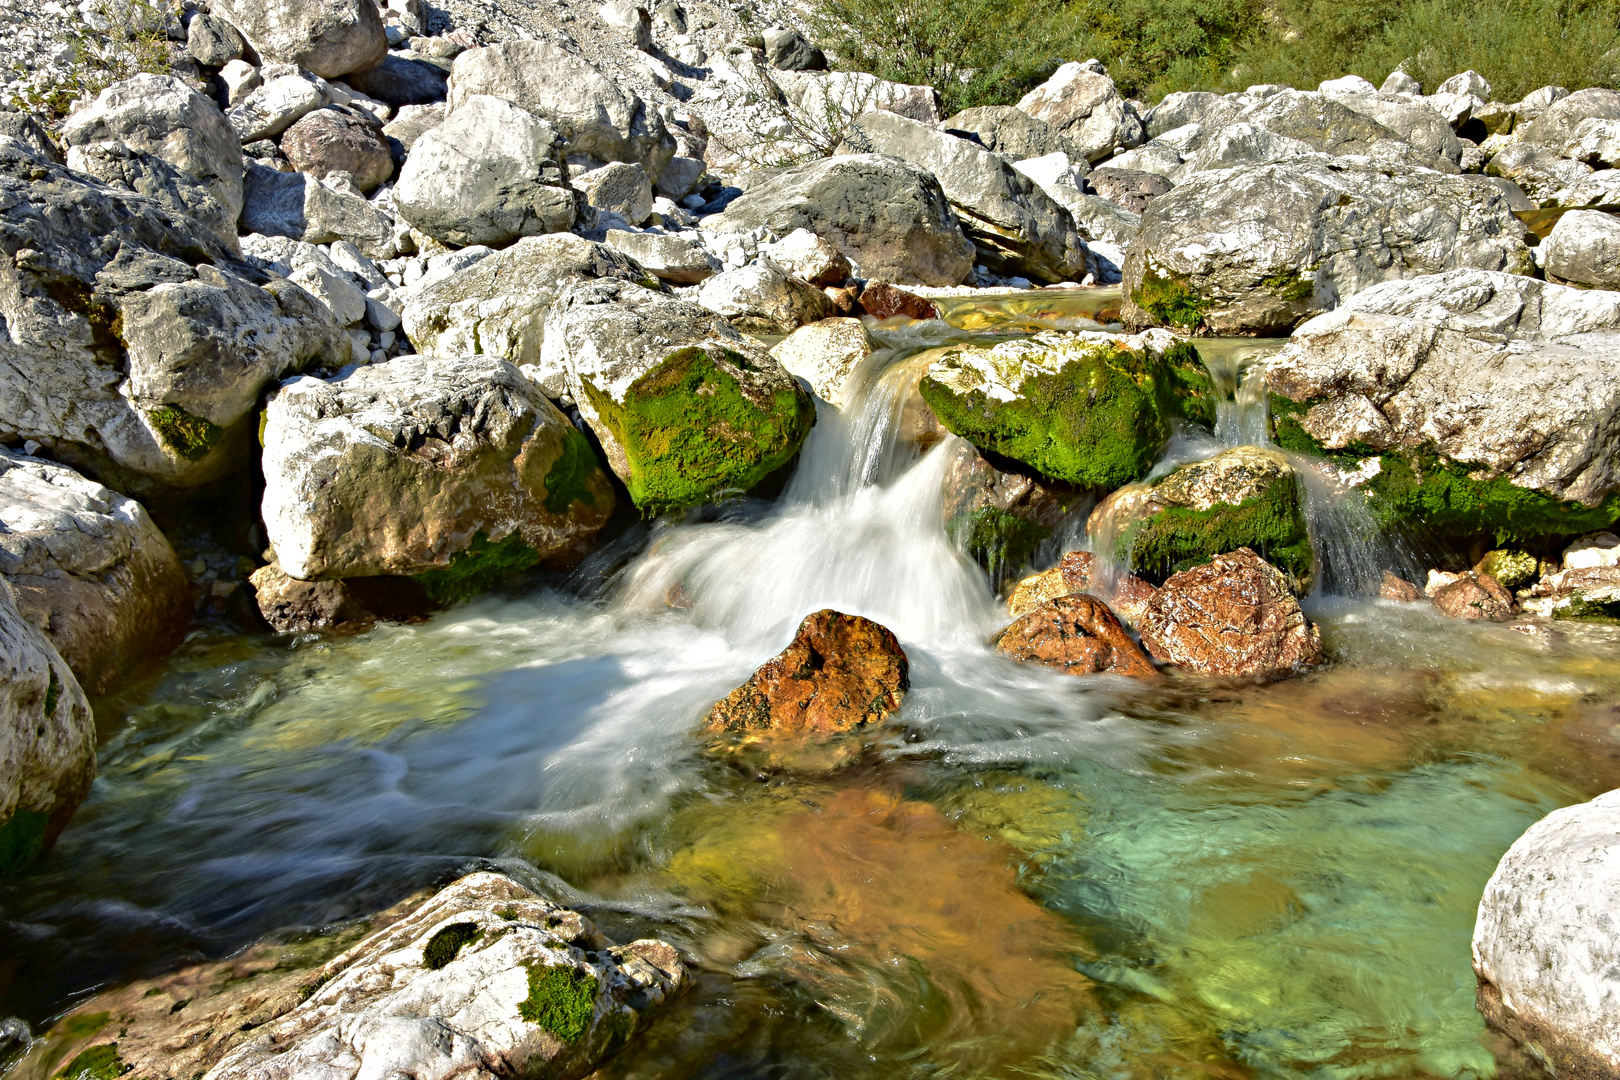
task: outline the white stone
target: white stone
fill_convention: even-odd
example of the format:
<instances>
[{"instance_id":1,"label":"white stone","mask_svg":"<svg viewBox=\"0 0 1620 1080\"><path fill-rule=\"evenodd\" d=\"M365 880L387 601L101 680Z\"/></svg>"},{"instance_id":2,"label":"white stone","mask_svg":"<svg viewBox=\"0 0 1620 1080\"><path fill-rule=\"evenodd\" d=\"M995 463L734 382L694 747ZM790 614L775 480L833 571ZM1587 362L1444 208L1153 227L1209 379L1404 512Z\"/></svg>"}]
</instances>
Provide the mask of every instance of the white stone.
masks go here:
<instances>
[{"instance_id":1,"label":"white stone","mask_svg":"<svg viewBox=\"0 0 1620 1080\"><path fill-rule=\"evenodd\" d=\"M850 318L830 318L797 329L772 348L771 353L789 372L807 381L818 396L841 410L847 405L854 389L850 378L856 366L873 352L875 345L860 319Z\"/></svg>"}]
</instances>

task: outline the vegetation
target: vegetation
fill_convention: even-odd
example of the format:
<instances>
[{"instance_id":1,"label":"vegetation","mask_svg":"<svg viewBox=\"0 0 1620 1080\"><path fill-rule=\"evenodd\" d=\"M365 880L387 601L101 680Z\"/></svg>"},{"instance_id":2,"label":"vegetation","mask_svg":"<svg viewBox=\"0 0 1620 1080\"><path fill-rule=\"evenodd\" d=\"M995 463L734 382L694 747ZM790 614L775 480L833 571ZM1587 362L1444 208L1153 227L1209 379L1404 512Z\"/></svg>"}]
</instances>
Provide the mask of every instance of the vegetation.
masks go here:
<instances>
[{"instance_id":1,"label":"vegetation","mask_svg":"<svg viewBox=\"0 0 1620 1080\"><path fill-rule=\"evenodd\" d=\"M27 89L13 96L9 104L53 120L66 116L74 100L93 97L106 87L140 73L167 74L171 72L167 26L178 15L179 5L145 0L98 0L85 9L67 5L74 19L62 42L71 50L71 56L50 82L32 81ZM0 73L28 80L37 74L27 69L25 56L0 62Z\"/></svg>"},{"instance_id":2,"label":"vegetation","mask_svg":"<svg viewBox=\"0 0 1620 1080\"><path fill-rule=\"evenodd\" d=\"M116 1043L96 1045L77 1055L72 1061L56 1074L56 1080L113 1080L129 1070L119 1056Z\"/></svg>"},{"instance_id":3,"label":"vegetation","mask_svg":"<svg viewBox=\"0 0 1620 1080\"><path fill-rule=\"evenodd\" d=\"M36 859L43 849L45 837L49 823L49 817L47 813L20 807L15 810L7 821L0 825L0 879L18 874Z\"/></svg>"},{"instance_id":4,"label":"vegetation","mask_svg":"<svg viewBox=\"0 0 1620 1080\"><path fill-rule=\"evenodd\" d=\"M570 426L565 436L562 450L551 466L543 482L546 493L543 505L548 513L565 514L576 501L588 506L595 505L596 499L590 488L590 482L599 465L589 441L580 431Z\"/></svg>"},{"instance_id":5,"label":"vegetation","mask_svg":"<svg viewBox=\"0 0 1620 1080\"><path fill-rule=\"evenodd\" d=\"M585 1035L594 1016L597 981L595 976L569 965L554 966L535 964L528 968L529 995L518 1007L520 1017L545 1029L566 1043L575 1042Z\"/></svg>"},{"instance_id":6,"label":"vegetation","mask_svg":"<svg viewBox=\"0 0 1620 1080\"><path fill-rule=\"evenodd\" d=\"M1030 564L1036 552L1052 533L1046 526L988 506L952 519L947 525L947 533L954 544L983 566L994 582L999 585L1011 574L1019 571Z\"/></svg>"},{"instance_id":7,"label":"vegetation","mask_svg":"<svg viewBox=\"0 0 1620 1080\"><path fill-rule=\"evenodd\" d=\"M1116 557L1128 564L1134 572L1157 585L1175 573L1209 562L1215 556L1248 546L1291 578L1301 592L1312 580L1313 556L1298 483L1292 475L1281 479L1262 494L1235 505L1220 503L1202 511L1182 506L1170 506L1125 528L1116 541Z\"/></svg>"},{"instance_id":8,"label":"vegetation","mask_svg":"<svg viewBox=\"0 0 1620 1080\"><path fill-rule=\"evenodd\" d=\"M515 531L497 543L491 544L486 533L478 531L467 548L453 554L447 566L417 575L416 580L434 603L449 604L469 599L534 566L540 554Z\"/></svg>"},{"instance_id":9,"label":"vegetation","mask_svg":"<svg viewBox=\"0 0 1620 1080\"><path fill-rule=\"evenodd\" d=\"M442 928L431 937L423 948L423 965L430 970L438 970L444 968L456 958L462 948L477 941L483 936L483 932L476 924L469 922L458 922Z\"/></svg>"},{"instance_id":10,"label":"vegetation","mask_svg":"<svg viewBox=\"0 0 1620 1080\"><path fill-rule=\"evenodd\" d=\"M164 405L145 413L150 425L164 445L187 461L196 462L205 457L224 437L224 429L175 405Z\"/></svg>"}]
</instances>

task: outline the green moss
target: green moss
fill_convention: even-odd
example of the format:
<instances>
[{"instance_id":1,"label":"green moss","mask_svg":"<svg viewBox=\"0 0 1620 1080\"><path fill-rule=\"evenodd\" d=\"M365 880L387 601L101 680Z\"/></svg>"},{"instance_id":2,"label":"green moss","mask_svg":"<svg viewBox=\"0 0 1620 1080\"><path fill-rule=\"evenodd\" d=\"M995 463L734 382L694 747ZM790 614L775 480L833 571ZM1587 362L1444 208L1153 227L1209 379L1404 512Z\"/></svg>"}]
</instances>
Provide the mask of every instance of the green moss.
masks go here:
<instances>
[{"instance_id":1,"label":"green moss","mask_svg":"<svg viewBox=\"0 0 1620 1080\"><path fill-rule=\"evenodd\" d=\"M224 437L224 429L203 418L197 417L175 405L164 405L146 412L147 420L165 446L188 461L198 461L205 457Z\"/></svg>"},{"instance_id":2,"label":"green moss","mask_svg":"<svg viewBox=\"0 0 1620 1080\"><path fill-rule=\"evenodd\" d=\"M535 964L528 967L529 996L518 1005L519 1017L540 1026L566 1043L575 1042L587 1032L594 1014L597 978L572 966L553 966Z\"/></svg>"},{"instance_id":3,"label":"green moss","mask_svg":"<svg viewBox=\"0 0 1620 1080\"><path fill-rule=\"evenodd\" d=\"M54 716L61 692L62 687L53 667L49 672L49 678L44 705L44 716L49 717Z\"/></svg>"},{"instance_id":4,"label":"green moss","mask_svg":"<svg viewBox=\"0 0 1620 1080\"><path fill-rule=\"evenodd\" d=\"M80 1053L67 1065L55 1074L55 1080L112 1080L130 1070L119 1057L116 1043L96 1045Z\"/></svg>"},{"instance_id":5,"label":"green moss","mask_svg":"<svg viewBox=\"0 0 1620 1080\"><path fill-rule=\"evenodd\" d=\"M1539 571L1538 560L1532 555L1520 551L1498 549L1486 553L1477 566L1479 571L1490 575L1509 590L1525 587L1537 578Z\"/></svg>"},{"instance_id":6,"label":"green moss","mask_svg":"<svg viewBox=\"0 0 1620 1080\"><path fill-rule=\"evenodd\" d=\"M1190 342L1180 341L1165 353L1164 361L1169 370L1173 413L1213 431L1216 421L1219 396L1196 348Z\"/></svg>"},{"instance_id":7,"label":"green moss","mask_svg":"<svg viewBox=\"0 0 1620 1080\"><path fill-rule=\"evenodd\" d=\"M515 531L496 544L491 544L486 534L479 530L467 548L454 554L448 566L425 572L415 577L431 600L440 604L450 604L469 599L496 586L509 577L529 569L539 560L539 554Z\"/></svg>"},{"instance_id":8,"label":"green moss","mask_svg":"<svg viewBox=\"0 0 1620 1080\"><path fill-rule=\"evenodd\" d=\"M1163 276L1150 266L1140 283L1131 293L1131 301L1151 314L1159 323L1193 333L1201 329L1212 302L1198 294L1185 279L1171 276Z\"/></svg>"},{"instance_id":9,"label":"green moss","mask_svg":"<svg viewBox=\"0 0 1620 1080\"><path fill-rule=\"evenodd\" d=\"M424 965L429 971L442 969L454 960L462 948L477 941L483 936L483 932L475 923L461 922L444 927L432 936L423 949Z\"/></svg>"},{"instance_id":10,"label":"green moss","mask_svg":"<svg viewBox=\"0 0 1620 1080\"><path fill-rule=\"evenodd\" d=\"M546 493L543 505L547 512L564 515L576 501L593 506L597 500L589 487L589 480L600 465L588 439L579 431L570 425L560 454L551 466L543 482Z\"/></svg>"},{"instance_id":11,"label":"green moss","mask_svg":"<svg viewBox=\"0 0 1620 1080\"><path fill-rule=\"evenodd\" d=\"M1116 558L1129 563L1135 573L1158 585L1170 575L1210 561L1215 556L1248 546L1303 587L1312 578L1313 558L1297 480L1290 476L1277 481L1263 494L1238 504L1218 504L1202 511L1175 506L1128 526L1116 540Z\"/></svg>"},{"instance_id":12,"label":"green moss","mask_svg":"<svg viewBox=\"0 0 1620 1080\"><path fill-rule=\"evenodd\" d=\"M594 408L624 450L631 471L626 483L634 503L643 510L658 511L694 505L748 491L793 458L814 423L814 401L795 386L775 391L764 408L747 399L737 379L703 348L687 347L671 354L628 387L621 405L586 381L584 388ZM723 349L721 356L732 366L747 372L754 365L743 355Z\"/></svg>"},{"instance_id":13,"label":"green moss","mask_svg":"<svg viewBox=\"0 0 1620 1080\"><path fill-rule=\"evenodd\" d=\"M991 507L982 507L972 513L956 517L947 524L947 531L953 543L985 568L993 580L1000 580L1004 572L1014 572L1030 563L1037 549L1052 534L1049 528Z\"/></svg>"},{"instance_id":14,"label":"green moss","mask_svg":"<svg viewBox=\"0 0 1620 1080\"><path fill-rule=\"evenodd\" d=\"M82 316L88 322L92 337L91 349L102 363L112 366L121 365L127 347L122 336L121 312L110 304L94 298L91 288L80 281L70 279L52 282L44 286L48 296L69 312Z\"/></svg>"},{"instance_id":15,"label":"green moss","mask_svg":"<svg viewBox=\"0 0 1620 1080\"><path fill-rule=\"evenodd\" d=\"M8 821L0 825L0 879L18 874L35 860L42 852L49 823L49 814L24 808L16 808Z\"/></svg>"},{"instance_id":16,"label":"green moss","mask_svg":"<svg viewBox=\"0 0 1620 1080\"><path fill-rule=\"evenodd\" d=\"M1297 270L1290 269L1281 273L1262 278L1260 286L1280 299L1292 303L1299 302L1310 298L1314 291L1314 283L1304 278Z\"/></svg>"}]
</instances>

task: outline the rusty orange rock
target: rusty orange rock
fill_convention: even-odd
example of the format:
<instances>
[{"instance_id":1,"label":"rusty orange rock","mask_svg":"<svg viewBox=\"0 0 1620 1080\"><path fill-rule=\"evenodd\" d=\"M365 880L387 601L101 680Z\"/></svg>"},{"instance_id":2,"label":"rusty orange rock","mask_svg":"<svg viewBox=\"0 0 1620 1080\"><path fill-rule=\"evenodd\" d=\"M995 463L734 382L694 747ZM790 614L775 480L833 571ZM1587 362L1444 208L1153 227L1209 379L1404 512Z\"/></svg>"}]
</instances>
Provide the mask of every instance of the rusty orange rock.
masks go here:
<instances>
[{"instance_id":1,"label":"rusty orange rock","mask_svg":"<svg viewBox=\"0 0 1620 1080\"><path fill-rule=\"evenodd\" d=\"M994 640L995 648L1013 660L1042 664L1074 675L1109 673L1147 679L1157 677L1151 661L1132 640L1114 613L1101 601L1088 594L1080 593L1045 601L1001 631Z\"/></svg>"},{"instance_id":2,"label":"rusty orange rock","mask_svg":"<svg viewBox=\"0 0 1620 1080\"><path fill-rule=\"evenodd\" d=\"M1440 588L1433 595L1434 605L1440 612L1454 619L1502 621L1514 617L1515 603L1512 594L1491 575L1469 571L1455 581Z\"/></svg>"}]
</instances>

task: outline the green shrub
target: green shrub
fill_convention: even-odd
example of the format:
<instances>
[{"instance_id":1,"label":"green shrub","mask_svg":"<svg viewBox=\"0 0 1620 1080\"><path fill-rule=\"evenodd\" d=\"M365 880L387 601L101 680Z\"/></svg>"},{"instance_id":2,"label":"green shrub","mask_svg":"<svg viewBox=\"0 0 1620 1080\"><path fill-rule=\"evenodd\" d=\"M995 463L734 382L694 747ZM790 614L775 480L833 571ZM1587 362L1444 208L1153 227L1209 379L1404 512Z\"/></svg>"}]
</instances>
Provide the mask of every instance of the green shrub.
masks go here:
<instances>
[{"instance_id":1,"label":"green shrub","mask_svg":"<svg viewBox=\"0 0 1620 1080\"><path fill-rule=\"evenodd\" d=\"M75 99L92 98L106 87L140 73L169 74L172 68L166 30L170 19L179 13L179 4L160 0L98 0L87 14L68 6L73 20L60 41L73 52L60 79L48 83L36 78L23 55L10 60L0 59L0 76L8 75L24 84L24 89L13 93L9 105L40 114L47 122L65 117ZM96 23L106 26L106 30L96 30Z\"/></svg>"}]
</instances>

